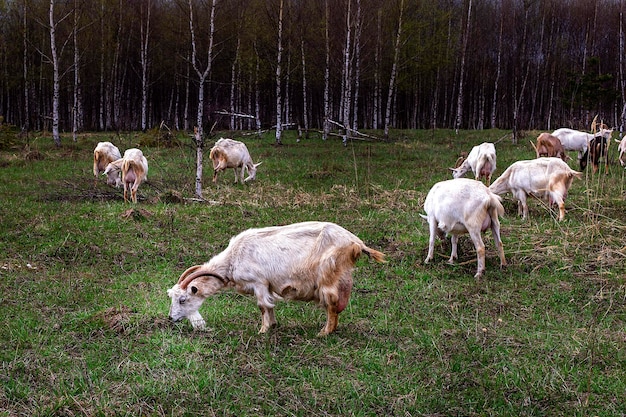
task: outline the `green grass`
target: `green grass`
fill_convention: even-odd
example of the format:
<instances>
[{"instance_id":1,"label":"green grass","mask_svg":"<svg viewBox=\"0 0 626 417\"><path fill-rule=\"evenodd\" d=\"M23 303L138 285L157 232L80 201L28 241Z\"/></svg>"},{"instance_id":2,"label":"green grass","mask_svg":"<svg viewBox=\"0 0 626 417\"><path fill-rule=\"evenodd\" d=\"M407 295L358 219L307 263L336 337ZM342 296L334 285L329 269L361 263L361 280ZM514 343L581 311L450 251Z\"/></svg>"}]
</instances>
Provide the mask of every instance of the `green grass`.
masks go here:
<instances>
[{"instance_id":1,"label":"green grass","mask_svg":"<svg viewBox=\"0 0 626 417\"><path fill-rule=\"evenodd\" d=\"M89 134L56 150L47 136L30 138L30 149L15 148L0 152L0 416L146 415L293 416L449 416L626 416L626 267L626 207L623 170L614 162L608 176L586 174L582 181L575 181L566 200L567 214L563 223L542 203L530 200L530 218L522 222L510 197L505 195L502 237L509 266L501 271L491 236L487 236L487 270L482 280L475 280L475 252L468 238L460 239L460 264L448 266L449 244L438 242L434 262L424 266L429 232L419 215L427 192L435 182L452 177L448 170L460 153L483 141L498 141L498 175L513 161L532 158L531 131L515 146L503 131L439 131L395 131L392 143L356 141L344 148L339 141L314 138L297 143L288 131L282 147L275 147L272 136L244 139L255 161L262 161L254 184L234 186L232 170L220 176L218 185L210 183L211 168L205 163L205 202L194 201L195 152L183 134L180 148L141 147L150 163L149 182L140 187L138 205L124 204L121 191L93 181L91 155L97 141L112 140L123 150L146 139L140 134ZM334 220L389 257L384 265L361 259L354 273L354 292L334 334L317 339L326 314L310 303L279 303L276 313L279 325L267 334L259 336L260 314L252 298L225 291L206 301L201 310L210 330L194 332L188 322L169 323L167 291L186 267L206 261L227 246L230 237L248 228L309 220Z\"/></svg>"}]
</instances>

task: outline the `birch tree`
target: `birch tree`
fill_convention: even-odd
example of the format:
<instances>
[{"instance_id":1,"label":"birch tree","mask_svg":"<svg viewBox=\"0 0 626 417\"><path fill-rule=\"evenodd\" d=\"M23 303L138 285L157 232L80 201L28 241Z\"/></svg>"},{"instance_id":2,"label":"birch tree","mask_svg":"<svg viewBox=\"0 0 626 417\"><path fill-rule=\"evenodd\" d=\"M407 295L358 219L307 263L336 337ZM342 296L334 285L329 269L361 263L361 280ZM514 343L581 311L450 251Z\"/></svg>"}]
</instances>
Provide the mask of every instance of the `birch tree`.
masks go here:
<instances>
[{"instance_id":1,"label":"birch tree","mask_svg":"<svg viewBox=\"0 0 626 417\"><path fill-rule=\"evenodd\" d=\"M205 83L210 74L212 65L213 55L212 57L213 50L215 26L215 11L217 0L212 0L210 12L209 33L209 42L207 52L207 59L205 67L201 69L197 53L196 40L193 19L193 5L192 0L188 0L189 12L189 25L191 37L192 55L191 63L198 77L199 82L198 93L197 126L195 132L196 151L197 156L196 161L196 169L195 190L197 197L202 198L203 155L204 146L205 146L203 134L203 114L205 98Z\"/></svg>"},{"instance_id":2,"label":"birch tree","mask_svg":"<svg viewBox=\"0 0 626 417\"><path fill-rule=\"evenodd\" d=\"M344 55L342 85L342 100L341 104L342 108L342 121L344 128L343 143L346 147L350 132L350 114L351 88L352 84L351 75L351 68L350 64L351 60L352 25L351 18L351 6L352 0L347 0L346 23L346 39L344 49Z\"/></svg>"},{"instance_id":3,"label":"birch tree","mask_svg":"<svg viewBox=\"0 0 626 417\"><path fill-rule=\"evenodd\" d=\"M74 0L74 22L72 35L74 48L74 85L73 96L72 119L72 127L73 141L77 142L77 134L79 130L82 130L83 126L83 110L81 84L80 71L81 68L80 55L78 43L79 19L79 15L78 0Z\"/></svg>"},{"instance_id":4,"label":"birch tree","mask_svg":"<svg viewBox=\"0 0 626 417\"><path fill-rule=\"evenodd\" d=\"M275 142L278 146L282 144L281 138L282 134L282 106L281 75L282 69L281 64L283 49L282 43L283 21L283 0L280 0L279 7L277 50L276 80L276 138Z\"/></svg>"},{"instance_id":5,"label":"birch tree","mask_svg":"<svg viewBox=\"0 0 626 417\"><path fill-rule=\"evenodd\" d=\"M471 18L472 0L469 0L468 4L467 19L463 38L463 42L461 50L461 60L459 72L459 89L457 97L457 107L455 129L457 133L462 122L463 112L464 90L464 86L465 64L467 47L471 25Z\"/></svg>"},{"instance_id":6,"label":"birch tree","mask_svg":"<svg viewBox=\"0 0 626 417\"><path fill-rule=\"evenodd\" d=\"M323 119L323 130L322 139L326 140L330 130L329 118L330 119L330 67L330 38L329 34L330 14L329 0L325 0L325 65L324 80Z\"/></svg>"},{"instance_id":7,"label":"birch tree","mask_svg":"<svg viewBox=\"0 0 626 417\"><path fill-rule=\"evenodd\" d=\"M152 6L152 0L147 0L146 5L146 11L145 22L144 19L143 6L145 2L141 2L140 7L140 14L141 18L140 27L140 37L141 41L140 50L141 76L141 129L144 133L147 128L147 116L148 94L148 85L149 65L150 65L148 57L150 35L151 31L150 26Z\"/></svg>"},{"instance_id":8,"label":"birch tree","mask_svg":"<svg viewBox=\"0 0 626 417\"><path fill-rule=\"evenodd\" d=\"M387 140L389 137L389 132L391 115L392 103L395 87L396 89L396 79L402 33L402 24L404 8L404 0L400 0L400 7L398 23L398 30L397 30L394 48L394 56L391 73L385 115L384 136Z\"/></svg>"},{"instance_id":9,"label":"birch tree","mask_svg":"<svg viewBox=\"0 0 626 417\"><path fill-rule=\"evenodd\" d=\"M56 43L56 23L54 17L54 7L55 3L54 0L50 0L49 7L49 28L50 40L51 60L53 67L53 90L52 113L52 134L54 143L58 148L61 144L59 133L59 113L60 91L60 84L59 80L60 76L59 64L59 60Z\"/></svg>"}]
</instances>

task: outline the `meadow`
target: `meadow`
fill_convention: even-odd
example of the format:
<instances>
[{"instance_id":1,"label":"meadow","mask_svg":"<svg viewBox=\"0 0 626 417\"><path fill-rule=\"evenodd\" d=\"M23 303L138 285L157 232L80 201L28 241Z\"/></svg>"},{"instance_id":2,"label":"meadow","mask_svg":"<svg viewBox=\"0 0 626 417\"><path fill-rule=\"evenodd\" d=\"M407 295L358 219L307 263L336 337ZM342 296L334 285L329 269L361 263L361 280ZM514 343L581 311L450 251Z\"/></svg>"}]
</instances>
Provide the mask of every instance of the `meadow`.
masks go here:
<instances>
[{"instance_id":1,"label":"meadow","mask_svg":"<svg viewBox=\"0 0 626 417\"><path fill-rule=\"evenodd\" d=\"M315 135L298 143L289 131L277 147L271 132L260 138L231 136L246 143L255 162L261 162L255 183L234 186L232 169L221 176L215 186L206 150L203 201L194 197L195 153L189 136L181 134L170 147L152 139L151 133L83 134L76 143L66 136L58 149L47 135L35 134L0 151L0 416L626 416L626 202L624 170L615 161L616 146L611 146L610 175L586 173L582 180L575 180L567 198L565 221L557 222L556 213L540 201L529 199L530 218L522 221L509 194L504 197L505 215L500 224L508 266L501 270L490 233L486 233L487 269L481 280L475 280L476 254L468 236L459 240L459 264L448 265L450 242L437 242L434 262L424 265L428 241L427 225L419 216L427 192L435 182L451 178L450 170L460 153L483 141L497 142L498 166L494 179L513 161L534 157L529 141L539 132L528 132L514 145L508 131L395 131L391 141L354 140L345 147L335 138L324 141ZM325 312L311 303L283 302L276 307L277 327L260 336L261 317L253 298L225 291L207 300L201 309L208 331L194 331L188 321L170 323L167 291L187 267L204 262L226 247L231 237L248 228L292 223L309 220L335 221L387 256L388 263L380 265L362 257L354 271L354 291L336 332L324 338L315 337L325 321ZM139 188L137 205L124 203L121 190L108 187L102 178L95 185L92 169L93 147L100 141L111 140L122 150L140 145L149 162L148 182Z\"/></svg>"}]
</instances>

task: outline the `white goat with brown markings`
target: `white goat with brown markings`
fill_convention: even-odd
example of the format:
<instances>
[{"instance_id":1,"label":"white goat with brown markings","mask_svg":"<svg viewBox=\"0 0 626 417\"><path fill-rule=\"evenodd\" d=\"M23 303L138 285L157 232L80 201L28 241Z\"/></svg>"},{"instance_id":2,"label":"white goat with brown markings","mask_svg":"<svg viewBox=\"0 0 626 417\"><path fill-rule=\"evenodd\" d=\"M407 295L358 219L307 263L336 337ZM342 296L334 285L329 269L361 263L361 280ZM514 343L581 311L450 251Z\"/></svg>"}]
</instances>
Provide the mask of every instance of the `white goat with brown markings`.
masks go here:
<instances>
[{"instance_id":1,"label":"white goat with brown markings","mask_svg":"<svg viewBox=\"0 0 626 417\"><path fill-rule=\"evenodd\" d=\"M475 178L478 180L485 178L488 186L490 183L492 174L496 169L496 151L493 143L486 142L473 147L466 159L456 168L450 168L454 178L459 178L466 174L470 169L474 174Z\"/></svg>"},{"instance_id":2,"label":"white goat with brown markings","mask_svg":"<svg viewBox=\"0 0 626 417\"><path fill-rule=\"evenodd\" d=\"M249 229L232 238L227 248L203 265L192 266L181 275L176 285L167 291L171 299L170 318L176 322L187 317L194 328L204 329L206 323L198 311L205 299L222 289L231 287L240 293L254 295L262 315L262 324L259 333L264 333L276 324L274 309L277 300L286 299L316 302L327 311L327 323L317 336L327 336L337 328L338 314L347 307L352 287L352 270L359 256L364 253L379 262L384 262L384 254L368 247L356 235L333 223L312 221L283 226Z\"/></svg>"},{"instance_id":3,"label":"white goat with brown markings","mask_svg":"<svg viewBox=\"0 0 626 417\"><path fill-rule=\"evenodd\" d=\"M121 154L118 148L110 142L99 142L94 150L93 167L93 172L95 179L95 183L97 183L97 179L100 174L104 172L108 164L121 158Z\"/></svg>"},{"instance_id":4,"label":"white goat with brown markings","mask_svg":"<svg viewBox=\"0 0 626 417\"><path fill-rule=\"evenodd\" d=\"M147 180L148 166L147 160L141 150L134 148L126 150L122 158L108 164L105 170L107 177L107 183L117 187L124 186L124 202L128 202L128 193L133 203L137 203L137 192L139 185Z\"/></svg>"},{"instance_id":5,"label":"white goat with brown markings","mask_svg":"<svg viewBox=\"0 0 626 417\"><path fill-rule=\"evenodd\" d=\"M243 184L251 180L255 179L257 167L262 163L254 164L246 146L243 142L238 141L226 138L220 138L211 149L210 154L214 169L213 182L216 183L218 173L232 167L235 172L235 184L239 181ZM244 181L244 170L248 171L249 176Z\"/></svg>"}]
</instances>

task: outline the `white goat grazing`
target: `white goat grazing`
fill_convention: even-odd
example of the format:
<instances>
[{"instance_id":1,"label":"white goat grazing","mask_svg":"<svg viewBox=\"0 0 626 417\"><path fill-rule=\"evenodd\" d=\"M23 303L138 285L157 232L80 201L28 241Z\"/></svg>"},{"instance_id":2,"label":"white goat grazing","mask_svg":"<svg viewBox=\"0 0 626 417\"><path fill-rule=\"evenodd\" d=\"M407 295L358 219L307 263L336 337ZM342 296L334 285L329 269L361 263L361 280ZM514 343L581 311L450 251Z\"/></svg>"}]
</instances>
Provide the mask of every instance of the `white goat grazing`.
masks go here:
<instances>
[{"instance_id":1,"label":"white goat grazing","mask_svg":"<svg viewBox=\"0 0 626 417\"><path fill-rule=\"evenodd\" d=\"M501 267L506 265L503 246L500 236L500 229L499 216L505 214L500 197L490 191L482 182L474 180L461 178L436 183L429 192L424 203L425 216L420 214L420 216L428 221L430 234L429 243L429 248L425 263L433 259L435 236L445 234L451 235L452 252L448 263L453 263L457 256L457 245L459 236L468 232L476 249L477 255L477 271L474 278L480 278L485 270L485 247L481 234L490 227L501 262Z\"/></svg>"},{"instance_id":2,"label":"white goat grazing","mask_svg":"<svg viewBox=\"0 0 626 417\"><path fill-rule=\"evenodd\" d=\"M489 188L495 193L499 195L510 192L518 202L518 213L525 219L528 215L527 194L542 199L547 199L550 205L557 204L559 208L559 222L565 218L565 207L564 202L574 177L581 178L582 173L573 170L561 159L553 157L543 157L532 160L518 161L509 166L503 173Z\"/></svg>"},{"instance_id":3,"label":"white goat grazing","mask_svg":"<svg viewBox=\"0 0 626 417\"><path fill-rule=\"evenodd\" d=\"M625 137L620 140L615 139L616 142L619 143L618 147L619 157L619 161L621 165L621 166L626 167L626 137Z\"/></svg>"},{"instance_id":4,"label":"white goat grazing","mask_svg":"<svg viewBox=\"0 0 626 417\"><path fill-rule=\"evenodd\" d=\"M384 262L384 254L368 247L355 235L334 223L320 222L305 222L288 225L247 230L232 238L227 248L203 265L192 266L181 275L176 285L167 291L171 299L170 318L176 322L187 317L194 328L204 329L205 322L198 311L205 299L225 287L233 287L238 293L255 295L262 317L262 324L259 333L263 333L276 324L274 309L276 300L286 299L316 302L327 311L327 323L317 336L324 336L334 331L338 323L338 314L347 307L352 287L352 269L362 252L380 262Z\"/></svg>"},{"instance_id":5,"label":"white goat grazing","mask_svg":"<svg viewBox=\"0 0 626 417\"><path fill-rule=\"evenodd\" d=\"M454 178L459 178L466 174L471 169L477 180L485 178L488 186L490 183L492 174L496 169L496 152L494 144L486 142L473 147L468 156L458 168L450 168Z\"/></svg>"},{"instance_id":6,"label":"white goat grazing","mask_svg":"<svg viewBox=\"0 0 626 417\"><path fill-rule=\"evenodd\" d=\"M214 170L213 181L216 184L218 173L228 168L233 168L235 172L235 184L239 181L242 183L255 179L257 167L262 163L253 164L252 159L245 144L241 142L225 138L220 138L213 147L210 152L210 158L212 161ZM244 181L244 169L248 171L249 176Z\"/></svg>"},{"instance_id":7,"label":"white goat grazing","mask_svg":"<svg viewBox=\"0 0 626 417\"><path fill-rule=\"evenodd\" d=\"M110 142L99 142L94 150L93 173L95 178L95 182L97 183L97 179L100 174L104 172L108 164L121 158L121 154L118 148Z\"/></svg>"},{"instance_id":8,"label":"white goat grazing","mask_svg":"<svg viewBox=\"0 0 626 417\"><path fill-rule=\"evenodd\" d=\"M578 151L578 158L581 170L585 169L588 161L582 156L587 152L589 143L594 137L599 136L605 137L606 139L610 139L613 130L602 128L595 134L596 135L568 128L561 128L552 132L552 136L558 137L566 151Z\"/></svg>"},{"instance_id":9,"label":"white goat grazing","mask_svg":"<svg viewBox=\"0 0 626 417\"><path fill-rule=\"evenodd\" d=\"M110 163L105 170L107 177L107 184L118 187L123 185L124 189L124 201L128 202L128 194L129 192L132 203L137 203L137 191L140 184L147 180L148 166L147 160L141 150L134 148L126 150L122 158Z\"/></svg>"}]
</instances>

